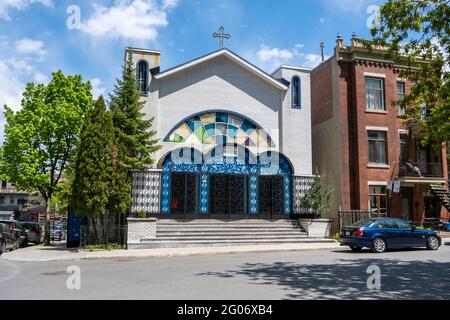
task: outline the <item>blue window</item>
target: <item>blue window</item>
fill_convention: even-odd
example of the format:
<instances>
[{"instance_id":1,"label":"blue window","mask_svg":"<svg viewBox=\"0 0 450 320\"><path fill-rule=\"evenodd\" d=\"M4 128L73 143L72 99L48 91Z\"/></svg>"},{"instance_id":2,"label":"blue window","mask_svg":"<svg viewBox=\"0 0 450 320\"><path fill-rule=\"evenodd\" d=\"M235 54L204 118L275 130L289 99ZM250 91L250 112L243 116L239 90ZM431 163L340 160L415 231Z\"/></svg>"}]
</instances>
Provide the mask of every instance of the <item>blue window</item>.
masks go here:
<instances>
[{"instance_id":1,"label":"blue window","mask_svg":"<svg viewBox=\"0 0 450 320\"><path fill-rule=\"evenodd\" d=\"M291 81L291 100L292 108L301 108L301 86L300 79L298 76L294 76Z\"/></svg>"},{"instance_id":2,"label":"blue window","mask_svg":"<svg viewBox=\"0 0 450 320\"><path fill-rule=\"evenodd\" d=\"M146 61L142 60L140 60L137 65L137 80L137 90L138 92L143 94L147 94L148 90L148 65Z\"/></svg>"}]
</instances>

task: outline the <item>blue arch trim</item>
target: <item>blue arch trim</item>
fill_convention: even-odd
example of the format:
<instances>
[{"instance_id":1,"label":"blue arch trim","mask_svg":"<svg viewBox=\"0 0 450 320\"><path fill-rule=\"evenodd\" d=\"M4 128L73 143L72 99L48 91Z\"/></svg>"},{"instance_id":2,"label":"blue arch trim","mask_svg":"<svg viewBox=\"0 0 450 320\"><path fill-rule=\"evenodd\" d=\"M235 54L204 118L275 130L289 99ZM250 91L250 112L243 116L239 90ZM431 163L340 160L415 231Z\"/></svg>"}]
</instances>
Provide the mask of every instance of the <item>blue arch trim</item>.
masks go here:
<instances>
[{"instance_id":1,"label":"blue arch trim","mask_svg":"<svg viewBox=\"0 0 450 320\"><path fill-rule=\"evenodd\" d=\"M206 215L209 211L209 183L211 174L240 174L249 176L248 195L248 212L253 215L258 215L258 176L263 175L282 175L284 179L284 200L285 214L292 214L292 181L293 169L289 161L284 155L277 153L279 161L278 163L265 164L264 158L272 155L270 151L257 157L255 161L250 162L249 160L252 155L247 149L245 161L240 161L236 158L223 157L218 159L211 163L195 163L194 156L201 156L200 152L192 148L186 148L182 151L177 149L181 156L186 150L191 152L190 160L182 162L173 162L170 152L162 162L162 180L161 203L161 210L164 215L170 213L171 193L171 172L178 172L198 173L200 178L199 189L199 212ZM186 159L190 158L187 155Z\"/></svg>"},{"instance_id":2,"label":"blue arch trim","mask_svg":"<svg viewBox=\"0 0 450 320\"><path fill-rule=\"evenodd\" d=\"M301 81L299 76L296 75L292 77L291 82L291 106L292 108L301 109ZM297 97L297 103L294 98L295 94Z\"/></svg>"}]
</instances>

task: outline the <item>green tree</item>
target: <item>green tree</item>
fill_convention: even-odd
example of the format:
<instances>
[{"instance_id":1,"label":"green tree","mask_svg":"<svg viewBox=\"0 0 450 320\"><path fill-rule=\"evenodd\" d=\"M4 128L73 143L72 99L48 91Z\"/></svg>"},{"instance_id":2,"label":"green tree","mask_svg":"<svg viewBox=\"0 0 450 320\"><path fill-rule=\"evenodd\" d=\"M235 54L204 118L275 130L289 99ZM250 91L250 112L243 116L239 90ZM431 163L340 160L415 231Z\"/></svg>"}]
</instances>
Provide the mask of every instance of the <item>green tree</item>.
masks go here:
<instances>
[{"instance_id":1,"label":"green tree","mask_svg":"<svg viewBox=\"0 0 450 320\"><path fill-rule=\"evenodd\" d=\"M316 171L316 174L311 184L309 189L304 196L300 199L302 206L306 207L311 208L316 217L317 217L329 208L330 200L332 193L325 185L322 181L318 171Z\"/></svg>"},{"instance_id":2,"label":"green tree","mask_svg":"<svg viewBox=\"0 0 450 320\"><path fill-rule=\"evenodd\" d=\"M128 53L126 62L123 68L122 78L118 79L113 92L110 97L110 109L112 114L115 131L116 141L114 151L114 162L113 185L111 195L111 208L116 212L122 214L126 213L131 205L131 185L130 172L134 170L142 170L148 168L154 161L151 155L158 150L160 146L155 138L155 131L151 129L153 119L145 119L142 111L143 103L141 100L141 96L137 91L135 68L133 66L132 55Z\"/></svg>"},{"instance_id":3,"label":"green tree","mask_svg":"<svg viewBox=\"0 0 450 320\"><path fill-rule=\"evenodd\" d=\"M402 101L398 102L406 111L405 122L414 121L418 122L423 126L425 134L423 142L438 141L447 141L450 137L450 81L448 69L450 65L450 29L449 25L450 7L450 0L389 0L381 6L379 26L372 30L373 44L388 47L387 58L406 61L410 67L399 75L413 81L413 86ZM427 112L426 117L422 116L426 105Z\"/></svg>"},{"instance_id":4,"label":"green tree","mask_svg":"<svg viewBox=\"0 0 450 320\"><path fill-rule=\"evenodd\" d=\"M18 188L30 192L39 192L46 201L45 238L44 242L49 245L50 213L52 195L58 190L58 183L65 169L73 158L86 111L92 105L91 84L83 81L80 75L66 76L60 71L52 74L52 80L46 85L29 83L23 95L22 104L22 109L15 113L5 105L5 114L6 122L4 136L4 143L0 150L0 172L3 178L11 181L15 181Z\"/></svg>"},{"instance_id":5,"label":"green tree","mask_svg":"<svg viewBox=\"0 0 450 320\"><path fill-rule=\"evenodd\" d=\"M88 112L81 133L80 141L74 166L74 180L72 184L72 190L73 206L77 214L87 217L92 218L96 215L104 216L110 196L113 170L113 159L114 131L111 113L107 111L103 97L100 96L93 107Z\"/></svg>"}]
</instances>

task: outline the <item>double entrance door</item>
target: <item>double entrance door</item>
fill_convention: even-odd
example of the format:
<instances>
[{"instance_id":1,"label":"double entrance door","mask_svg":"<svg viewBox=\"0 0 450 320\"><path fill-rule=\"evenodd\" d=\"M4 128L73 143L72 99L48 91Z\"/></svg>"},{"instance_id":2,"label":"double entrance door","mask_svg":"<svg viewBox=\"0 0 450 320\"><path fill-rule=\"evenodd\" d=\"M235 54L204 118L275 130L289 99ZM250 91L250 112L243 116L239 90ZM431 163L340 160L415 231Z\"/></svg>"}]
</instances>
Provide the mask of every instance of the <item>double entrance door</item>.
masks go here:
<instances>
[{"instance_id":1,"label":"double entrance door","mask_svg":"<svg viewBox=\"0 0 450 320\"><path fill-rule=\"evenodd\" d=\"M209 215L224 215L244 216L249 214L249 176L242 174L211 174L209 180ZM199 213L199 175L194 173L172 173L171 180L171 214L177 214L194 215ZM258 211L259 215L270 218L274 216L279 216L283 215L285 211L284 204L284 180L283 176L258 176Z\"/></svg>"},{"instance_id":2,"label":"double entrance door","mask_svg":"<svg viewBox=\"0 0 450 320\"><path fill-rule=\"evenodd\" d=\"M285 210L284 205L284 180L283 176L260 176L258 188L259 192L259 211L261 215L267 216L271 218L276 215L280 216L284 214Z\"/></svg>"},{"instance_id":3,"label":"double entrance door","mask_svg":"<svg viewBox=\"0 0 450 320\"><path fill-rule=\"evenodd\" d=\"M226 215L230 214L235 215L247 215L247 205L248 175L235 175L215 174L210 176L210 214L219 215Z\"/></svg>"}]
</instances>

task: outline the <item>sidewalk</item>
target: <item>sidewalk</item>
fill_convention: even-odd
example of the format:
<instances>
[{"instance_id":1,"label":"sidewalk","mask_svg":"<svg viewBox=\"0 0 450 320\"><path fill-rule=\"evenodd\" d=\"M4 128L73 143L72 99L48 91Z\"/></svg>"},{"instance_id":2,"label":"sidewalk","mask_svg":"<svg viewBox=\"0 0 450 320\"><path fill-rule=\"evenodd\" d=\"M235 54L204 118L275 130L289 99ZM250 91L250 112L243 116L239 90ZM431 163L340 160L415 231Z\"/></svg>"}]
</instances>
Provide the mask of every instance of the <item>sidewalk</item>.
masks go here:
<instances>
[{"instance_id":1,"label":"sidewalk","mask_svg":"<svg viewBox=\"0 0 450 320\"><path fill-rule=\"evenodd\" d=\"M336 249L340 247L339 243L335 241L320 242L295 244L288 245L284 244L280 245L263 245L241 246L217 247L168 248L148 249L120 250L100 250L92 251L73 249L66 249L63 245L47 247L41 245L24 248L2 254L1 259L13 261L43 262L48 261L64 261L94 259L114 259L137 258L166 257L180 256L243 253L270 252L317 250L329 250Z\"/></svg>"}]
</instances>

